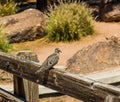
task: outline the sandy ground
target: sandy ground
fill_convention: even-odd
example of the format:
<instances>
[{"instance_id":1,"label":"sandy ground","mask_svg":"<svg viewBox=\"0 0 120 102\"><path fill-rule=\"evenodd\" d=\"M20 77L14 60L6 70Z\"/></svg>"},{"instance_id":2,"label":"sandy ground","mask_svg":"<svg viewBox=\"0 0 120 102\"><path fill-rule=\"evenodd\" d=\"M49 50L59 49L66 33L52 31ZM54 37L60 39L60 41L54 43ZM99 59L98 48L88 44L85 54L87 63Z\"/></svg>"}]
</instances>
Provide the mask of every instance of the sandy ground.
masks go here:
<instances>
[{"instance_id":1,"label":"sandy ground","mask_svg":"<svg viewBox=\"0 0 120 102\"><path fill-rule=\"evenodd\" d=\"M30 50L36 53L37 54L40 61L41 64L46 58L48 56L52 53L53 53L55 48L57 47L61 49L62 51L58 65L66 66L67 60L73 56L78 50L82 49L82 48L97 42L101 41L105 41L105 37L108 37L114 35L120 36L120 23L109 23L99 22L95 22L95 34L93 36L89 36L85 38L84 37L81 41L71 42L61 43L63 42L57 43L48 43L44 41L46 40L42 39L30 42L22 43L18 44L14 44L14 47L18 49L16 50Z\"/></svg>"}]
</instances>

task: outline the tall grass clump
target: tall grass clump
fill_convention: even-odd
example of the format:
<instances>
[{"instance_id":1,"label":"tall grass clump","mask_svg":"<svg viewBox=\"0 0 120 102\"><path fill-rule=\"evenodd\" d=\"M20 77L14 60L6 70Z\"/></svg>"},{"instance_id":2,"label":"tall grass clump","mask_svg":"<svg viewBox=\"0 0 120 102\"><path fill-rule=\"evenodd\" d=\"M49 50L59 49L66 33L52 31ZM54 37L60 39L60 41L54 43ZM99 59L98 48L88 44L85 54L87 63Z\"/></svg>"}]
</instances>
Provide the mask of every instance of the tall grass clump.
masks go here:
<instances>
[{"instance_id":1,"label":"tall grass clump","mask_svg":"<svg viewBox=\"0 0 120 102\"><path fill-rule=\"evenodd\" d=\"M94 28L93 23L94 21L92 17L91 13L86 4L82 3L78 2L80 3L72 2L74 3L63 3L61 1L59 6L50 7L47 20L46 21L46 33L47 31L49 41L53 41L57 42L62 41L71 41L80 40L83 36L92 35L94 32Z\"/></svg>"},{"instance_id":2,"label":"tall grass clump","mask_svg":"<svg viewBox=\"0 0 120 102\"><path fill-rule=\"evenodd\" d=\"M17 11L17 2L16 4L14 0L10 0L5 2L3 3L4 2L0 2L0 17L11 15L16 13Z\"/></svg>"},{"instance_id":3,"label":"tall grass clump","mask_svg":"<svg viewBox=\"0 0 120 102\"><path fill-rule=\"evenodd\" d=\"M4 31L4 27L2 26L0 26L0 51L7 52L9 52L12 48L12 47L8 42L7 36L6 35Z\"/></svg>"}]
</instances>

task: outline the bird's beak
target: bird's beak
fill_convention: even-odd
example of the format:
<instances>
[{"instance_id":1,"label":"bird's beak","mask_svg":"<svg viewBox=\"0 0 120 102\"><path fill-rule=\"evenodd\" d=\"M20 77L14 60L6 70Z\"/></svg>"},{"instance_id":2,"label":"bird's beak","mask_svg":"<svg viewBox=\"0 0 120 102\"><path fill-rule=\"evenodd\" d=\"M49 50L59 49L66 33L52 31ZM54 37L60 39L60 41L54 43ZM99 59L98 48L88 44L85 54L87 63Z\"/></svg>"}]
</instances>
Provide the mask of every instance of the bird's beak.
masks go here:
<instances>
[{"instance_id":1,"label":"bird's beak","mask_svg":"<svg viewBox=\"0 0 120 102\"><path fill-rule=\"evenodd\" d=\"M61 49L59 52L63 53L62 52Z\"/></svg>"}]
</instances>

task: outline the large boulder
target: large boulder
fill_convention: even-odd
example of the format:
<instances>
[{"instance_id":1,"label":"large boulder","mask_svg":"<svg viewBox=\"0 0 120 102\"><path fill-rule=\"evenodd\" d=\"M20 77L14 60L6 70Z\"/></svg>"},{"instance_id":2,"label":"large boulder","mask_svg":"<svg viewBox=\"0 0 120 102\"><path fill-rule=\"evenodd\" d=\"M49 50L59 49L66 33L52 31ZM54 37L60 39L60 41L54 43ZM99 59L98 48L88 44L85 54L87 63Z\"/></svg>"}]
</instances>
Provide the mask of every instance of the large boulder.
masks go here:
<instances>
[{"instance_id":1,"label":"large boulder","mask_svg":"<svg viewBox=\"0 0 120 102\"><path fill-rule=\"evenodd\" d=\"M100 5L99 12L100 18L104 21L109 22L116 21L120 21L120 1L115 0L111 0L111 2L108 0L102 0L101 4Z\"/></svg>"},{"instance_id":2,"label":"large boulder","mask_svg":"<svg viewBox=\"0 0 120 102\"><path fill-rule=\"evenodd\" d=\"M4 25L6 34L7 34L8 38L10 43L15 43L27 41L31 41L42 37L45 36L44 23L45 19L45 15L41 12L35 9L29 9L27 10L26 10L20 13L13 15L0 18L0 24Z\"/></svg>"},{"instance_id":3,"label":"large boulder","mask_svg":"<svg viewBox=\"0 0 120 102\"><path fill-rule=\"evenodd\" d=\"M87 47L82 49L76 53L75 53L73 57L68 60L67 64L67 68L66 70L73 73L84 73L82 74L90 73L96 71L98 71L111 68L114 67L120 66L120 38L114 37L110 37L112 38L105 38L109 41L104 42L100 42Z\"/></svg>"}]
</instances>

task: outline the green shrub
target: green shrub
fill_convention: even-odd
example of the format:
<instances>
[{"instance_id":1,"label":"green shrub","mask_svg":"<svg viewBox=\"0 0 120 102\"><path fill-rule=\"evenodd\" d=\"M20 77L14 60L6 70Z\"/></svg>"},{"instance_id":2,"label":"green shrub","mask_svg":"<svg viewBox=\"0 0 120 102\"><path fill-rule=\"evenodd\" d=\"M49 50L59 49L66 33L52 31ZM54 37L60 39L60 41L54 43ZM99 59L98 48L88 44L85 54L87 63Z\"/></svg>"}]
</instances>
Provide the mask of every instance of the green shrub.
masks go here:
<instances>
[{"instance_id":1,"label":"green shrub","mask_svg":"<svg viewBox=\"0 0 120 102\"><path fill-rule=\"evenodd\" d=\"M4 27L0 26L0 51L7 52L9 52L12 48L12 47L8 42L7 36L6 35L4 31Z\"/></svg>"},{"instance_id":2,"label":"green shrub","mask_svg":"<svg viewBox=\"0 0 120 102\"><path fill-rule=\"evenodd\" d=\"M94 21L92 17L91 13L86 4L82 3L78 2L80 3L73 2L75 3L60 3L60 5L58 6L50 7L50 8L49 12L50 11L47 15L48 15L46 22L46 33L47 31L49 41L57 41L55 42L62 41L73 41L81 39L81 37L89 35L92 35L94 32L94 28L93 23Z\"/></svg>"},{"instance_id":3,"label":"green shrub","mask_svg":"<svg viewBox=\"0 0 120 102\"><path fill-rule=\"evenodd\" d=\"M10 0L9 2L4 3L0 3L0 17L11 15L16 13L17 11L17 5L14 1Z\"/></svg>"}]
</instances>

